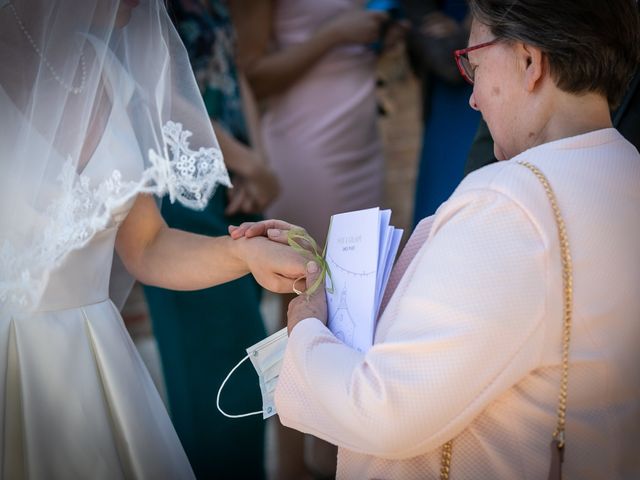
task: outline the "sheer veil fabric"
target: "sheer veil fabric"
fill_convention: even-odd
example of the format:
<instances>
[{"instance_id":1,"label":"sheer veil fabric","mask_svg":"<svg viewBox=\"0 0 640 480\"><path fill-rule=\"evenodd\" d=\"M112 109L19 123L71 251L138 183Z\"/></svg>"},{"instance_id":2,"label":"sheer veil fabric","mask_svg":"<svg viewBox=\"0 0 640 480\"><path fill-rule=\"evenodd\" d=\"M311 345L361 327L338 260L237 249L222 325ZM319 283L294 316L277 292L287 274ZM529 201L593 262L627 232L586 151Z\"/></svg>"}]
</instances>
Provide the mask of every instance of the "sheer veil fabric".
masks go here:
<instances>
[{"instance_id":1,"label":"sheer veil fabric","mask_svg":"<svg viewBox=\"0 0 640 480\"><path fill-rule=\"evenodd\" d=\"M114 221L114 217L140 193L164 195L195 209L203 209L218 184L231 185L221 154L190 67L187 54L172 25L161 0L0 0L0 310L6 313L28 311L36 306L52 271L61 264L70 253L83 247ZM84 173L86 169L99 167L91 163L104 161L104 156L92 156L99 147L116 98L122 100L126 119L132 126L136 144L131 155L118 159L118 167L96 181ZM111 290L126 292L125 280ZM119 282L123 275L112 275L112 282Z\"/></svg>"}]
</instances>

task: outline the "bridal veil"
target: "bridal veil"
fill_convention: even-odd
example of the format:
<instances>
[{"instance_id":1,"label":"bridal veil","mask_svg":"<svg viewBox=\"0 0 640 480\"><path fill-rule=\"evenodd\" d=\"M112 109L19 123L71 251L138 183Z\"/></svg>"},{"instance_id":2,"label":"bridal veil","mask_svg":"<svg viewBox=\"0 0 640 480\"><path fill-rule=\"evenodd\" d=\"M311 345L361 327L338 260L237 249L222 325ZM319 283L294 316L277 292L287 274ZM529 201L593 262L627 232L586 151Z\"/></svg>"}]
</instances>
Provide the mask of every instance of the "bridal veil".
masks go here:
<instances>
[{"instance_id":1,"label":"bridal veil","mask_svg":"<svg viewBox=\"0 0 640 480\"><path fill-rule=\"evenodd\" d=\"M195 209L203 209L218 184L230 185L220 151L191 70L187 54L169 19L162 0L0 0L0 311L24 311L36 305L49 274L72 251L82 247L107 225L116 210L140 193L163 195ZM132 157L131 169L114 170L106 180L96 182L83 174L102 138L111 105L110 98L116 94L126 95L126 113L134 130L139 156Z\"/></svg>"}]
</instances>

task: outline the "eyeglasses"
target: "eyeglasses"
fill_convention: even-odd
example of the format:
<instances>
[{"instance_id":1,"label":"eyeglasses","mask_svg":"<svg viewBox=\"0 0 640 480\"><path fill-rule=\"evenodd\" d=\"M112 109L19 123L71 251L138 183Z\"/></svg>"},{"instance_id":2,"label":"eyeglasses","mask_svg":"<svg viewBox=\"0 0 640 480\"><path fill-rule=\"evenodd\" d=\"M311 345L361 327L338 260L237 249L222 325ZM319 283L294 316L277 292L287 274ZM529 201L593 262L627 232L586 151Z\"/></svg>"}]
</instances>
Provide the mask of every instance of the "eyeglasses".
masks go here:
<instances>
[{"instance_id":1,"label":"eyeglasses","mask_svg":"<svg viewBox=\"0 0 640 480\"><path fill-rule=\"evenodd\" d=\"M469 84L473 85L475 72L469 61L468 54L469 52L496 44L500 40L497 38L492 41L453 51L457 66L462 76Z\"/></svg>"}]
</instances>

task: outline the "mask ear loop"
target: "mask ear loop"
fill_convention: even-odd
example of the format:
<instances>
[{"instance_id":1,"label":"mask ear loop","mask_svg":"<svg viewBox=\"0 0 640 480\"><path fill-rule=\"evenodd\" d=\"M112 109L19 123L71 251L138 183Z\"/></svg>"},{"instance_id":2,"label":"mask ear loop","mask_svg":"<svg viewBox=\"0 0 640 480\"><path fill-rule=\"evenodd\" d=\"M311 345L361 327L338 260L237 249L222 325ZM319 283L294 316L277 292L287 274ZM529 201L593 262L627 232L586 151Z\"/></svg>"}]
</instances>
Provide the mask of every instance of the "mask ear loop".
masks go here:
<instances>
[{"instance_id":1,"label":"mask ear loop","mask_svg":"<svg viewBox=\"0 0 640 480\"><path fill-rule=\"evenodd\" d=\"M220 404L220 398L222 390L224 386L230 377L241 364L249 358L249 355L246 355L243 359L238 362L228 374L220 386L217 393L216 402L217 409L226 417L231 418L241 418L256 415L263 415L263 410L243 414L239 414L235 415L231 414L228 414L221 409Z\"/></svg>"}]
</instances>

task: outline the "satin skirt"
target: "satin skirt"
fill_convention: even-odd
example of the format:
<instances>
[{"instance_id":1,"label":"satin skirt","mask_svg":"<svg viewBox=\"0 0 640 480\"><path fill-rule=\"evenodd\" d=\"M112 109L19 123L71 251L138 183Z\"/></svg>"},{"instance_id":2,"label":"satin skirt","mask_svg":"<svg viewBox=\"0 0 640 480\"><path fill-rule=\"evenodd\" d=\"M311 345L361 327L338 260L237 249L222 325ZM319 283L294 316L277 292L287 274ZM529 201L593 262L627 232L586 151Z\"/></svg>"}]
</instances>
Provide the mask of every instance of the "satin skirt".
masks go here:
<instances>
[{"instance_id":1,"label":"satin skirt","mask_svg":"<svg viewBox=\"0 0 640 480\"><path fill-rule=\"evenodd\" d=\"M0 316L0 409L2 413L1 454L2 478L11 479L36 478L59 479L193 479L193 473L161 399L126 330L118 311L109 299L98 303L60 310L40 312L20 318Z\"/></svg>"}]
</instances>

